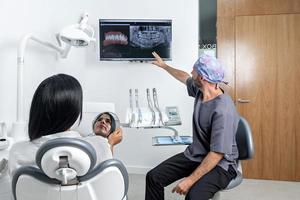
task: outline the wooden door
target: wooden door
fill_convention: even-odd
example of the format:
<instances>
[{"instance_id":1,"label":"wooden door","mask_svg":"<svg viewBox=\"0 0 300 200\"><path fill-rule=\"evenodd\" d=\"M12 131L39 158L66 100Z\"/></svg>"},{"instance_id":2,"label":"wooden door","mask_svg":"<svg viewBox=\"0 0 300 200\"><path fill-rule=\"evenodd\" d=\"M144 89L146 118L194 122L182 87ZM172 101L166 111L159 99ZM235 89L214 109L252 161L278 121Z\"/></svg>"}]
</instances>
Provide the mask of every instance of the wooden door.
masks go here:
<instances>
[{"instance_id":1,"label":"wooden door","mask_svg":"<svg viewBox=\"0 0 300 200\"><path fill-rule=\"evenodd\" d=\"M243 167L246 177L263 179L284 180L291 180L300 181L300 14L281 14L279 15L237 16L235 19L236 84L236 98L238 111L250 122L253 133L255 148L255 155L253 159L243 163ZM250 100L250 103L242 103L244 100Z\"/></svg>"}]
</instances>

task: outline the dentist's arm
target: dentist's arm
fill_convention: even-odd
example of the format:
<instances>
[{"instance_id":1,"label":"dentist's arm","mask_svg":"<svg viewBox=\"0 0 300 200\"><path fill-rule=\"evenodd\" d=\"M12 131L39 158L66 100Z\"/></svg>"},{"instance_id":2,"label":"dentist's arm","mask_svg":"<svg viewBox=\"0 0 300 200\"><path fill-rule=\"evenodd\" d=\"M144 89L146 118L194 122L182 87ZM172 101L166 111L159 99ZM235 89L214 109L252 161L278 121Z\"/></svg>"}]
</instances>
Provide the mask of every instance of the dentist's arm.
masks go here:
<instances>
[{"instance_id":1,"label":"dentist's arm","mask_svg":"<svg viewBox=\"0 0 300 200\"><path fill-rule=\"evenodd\" d=\"M155 57L155 61L151 63L165 70L171 75L178 80L183 83L186 84L186 80L190 77L189 74L181 70L176 69L166 64L162 59L156 52L152 52L153 56Z\"/></svg>"}]
</instances>

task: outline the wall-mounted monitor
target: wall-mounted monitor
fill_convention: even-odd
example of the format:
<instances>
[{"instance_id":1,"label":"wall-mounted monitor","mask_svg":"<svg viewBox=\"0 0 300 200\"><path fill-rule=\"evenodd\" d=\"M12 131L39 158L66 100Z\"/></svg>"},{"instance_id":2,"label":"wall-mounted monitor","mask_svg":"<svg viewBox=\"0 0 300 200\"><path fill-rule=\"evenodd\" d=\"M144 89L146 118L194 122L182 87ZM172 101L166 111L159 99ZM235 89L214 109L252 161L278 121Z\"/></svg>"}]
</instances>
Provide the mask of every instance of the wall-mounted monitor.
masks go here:
<instances>
[{"instance_id":1,"label":"wall-mounted monitor","mask_svg":"<svg viewBox=\"0 0 300 200\"><path fill-rule=\"evenodd\" d=\"M152 53L154 51L158 53L164 60L171 60L172 27L172 20L147 20L141 19L137 20L132 19L128 20L122 19L123 20L107 19L99 19L100 59L102 61L147 61L154 60Z\"/></svg>"}]
</instances>

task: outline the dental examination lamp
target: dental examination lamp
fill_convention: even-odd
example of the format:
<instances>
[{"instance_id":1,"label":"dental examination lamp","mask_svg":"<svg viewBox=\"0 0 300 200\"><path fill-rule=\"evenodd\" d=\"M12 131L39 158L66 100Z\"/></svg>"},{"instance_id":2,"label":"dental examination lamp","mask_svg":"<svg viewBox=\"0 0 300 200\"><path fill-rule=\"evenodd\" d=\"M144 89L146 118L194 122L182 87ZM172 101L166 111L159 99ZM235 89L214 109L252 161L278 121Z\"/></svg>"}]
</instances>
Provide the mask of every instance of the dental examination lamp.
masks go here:
<instances>
[{"instance_id":1,"label":"dental examination lamp","mask_svg":"<svg viewBox=\"0 0 300 200\"><path fill-rule=\"evenodd\" d=\"M30 39L50 49L54 50L58 53L61 58L66 58L72 46L77 47L84 47L95 41L93 28L87 24L88 18L88 14L84 13L81 17L80 22L76 24L68 26L56 35L58 46L48 42L42 40L30 34L28 34L23 37L22 38L18 48L17 67L17 121L13 123L11 135L15 141L28 140L27 131L27 124L24 119L23 106L23 81L24 59L25 51L27 43ZM62 41L66 44L62 48Z\"/></svg>"},{"instance_id":2,"label":"dental examination lamp","mask_svg":"<svg viewBox=\"0 0 300 200\"><path fill-rule=\"evenodd\" d=\"M87 24L88 19L88 15L86 14L84 14L79 24L77 24L71 25L65 28L60 32L58 36L59 40L57 41L63 41L69 45L77 47L81 47L88 46L91 41L95 41L94 36L94 30L91 26Z\"/></svg>"}]
</instances>

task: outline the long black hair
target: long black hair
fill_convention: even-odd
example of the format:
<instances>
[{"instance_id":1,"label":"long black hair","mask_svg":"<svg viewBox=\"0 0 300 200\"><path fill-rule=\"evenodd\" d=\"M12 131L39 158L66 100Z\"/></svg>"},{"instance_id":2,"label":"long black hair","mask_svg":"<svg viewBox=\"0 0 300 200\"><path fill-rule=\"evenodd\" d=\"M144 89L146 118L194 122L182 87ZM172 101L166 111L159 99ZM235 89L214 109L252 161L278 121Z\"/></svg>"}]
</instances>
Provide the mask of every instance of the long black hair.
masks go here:
<instances>
[{"instance_id":1,"label":"long black hair","mask_svg":"<svg viewBox=\"0 0 300 200\"><path fill-rule=\"evenodd\" d=\"M69 129L75 122L79 116L80 122L82 117L82 98L83 100L82 90L81 86L77 79L69 75L63 74L57 74L46 79L40 83L34 94L31 105L29 119L28 131L30 140L34 140L43 136L65 131Z\"/></svg>"}]
</instances>

